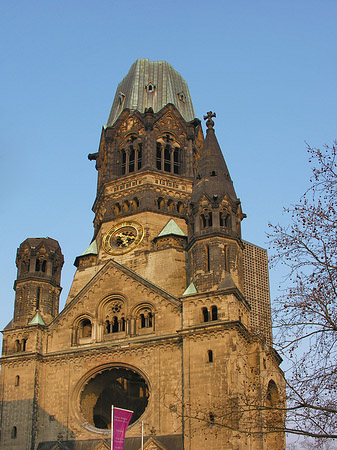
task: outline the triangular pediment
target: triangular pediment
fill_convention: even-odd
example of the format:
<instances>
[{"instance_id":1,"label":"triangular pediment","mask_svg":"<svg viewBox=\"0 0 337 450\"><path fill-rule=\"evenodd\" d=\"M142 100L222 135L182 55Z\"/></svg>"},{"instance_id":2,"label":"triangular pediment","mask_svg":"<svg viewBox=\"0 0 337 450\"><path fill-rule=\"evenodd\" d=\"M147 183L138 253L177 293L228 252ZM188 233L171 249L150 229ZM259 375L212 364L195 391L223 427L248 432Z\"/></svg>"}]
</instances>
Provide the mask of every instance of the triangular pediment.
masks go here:
<instances>
[{"instance_id":1,"label":"triangular pediment","mask_svg":"<svg viewBox=\"0 0 337 450\"><path fill-rule=\"evenodd\" d=\"M230 274L231 273L226 273L226 275L224 279L221 282L218 287L218 289L222 289L237 288L237 287Z\"/></svg>"},{"instance_id":2,"label":"triangular pediment","mask_svg":"<svg viewBox=\"0 0 337 450\"><path fill-rule=\"evenodd\" d=\"M174 220L175 219L170 219L165 226L161 231L158 236L159 237L161 237L171 235L183 236L186 237L186 235L177 224Z\"/></svg>"},{"instance_id":3,"label":"triangular pediment","mask_svg":"<svg viewBox=\"0 0 337 450\"><path fill-rule=\"evenodd\" d=\"M114 293L124 293L128 288L132 289L133 297L135 292L140 293L145 298L150 298L157 299L155 303L163 302L174 310L178 310L181 304L180 300L153 283L139 275L125 266L111 259L101 268L98 272L82 289L66 306L51 324L52 327L65 317L73 308L77 309L77 305L85 303L87 299L98 298L98 292L101 299L104 295L108 296L111 292L112 286Z\"/></svg>"},{"instance_id":4,"label":"triangular pediment","mask_svg":"<svg viewBox=\"0 0 337 450\"><path fill-rule=\"evenodd\" d=\"M166 447L162 446L154 437L150 437L146 442L144 445L144 450L167 450Z\"/></svg>"},{"instance_id":5,"label":"triangular pediment","mask_svg":"<svg viewBox=\"0 0 337 450\"><path fill-rule=\"evenodd\" d=\"M51 449L52 450L68 450L68 446L67 448L64 444L63 446L59 441L58 443L54 445Z\"/></svg>"},{"instance_id":6,"label":"triangular pediment","mask_svg":"<svg viewBox=\"0 0 337 450\"><path fill-rule=\"evenodd\" d=\"M154 119L154 127L159 131L164 132L168 130L174 134L178 137L182 134L182 130L186 129L186 123L184 119L174 104L167 104L157 113L155 114Z\"/></svg>"},{"instance_id":7,"label":"triangular pediment","mask_svg":"<svg viewBox=\"0 0 337 450\"><path fill-rule=\"evenodd\" d=\"M110 447L106 442L102 440L103 441L101 441L95 446L93 450L110 450Z\"/></svg>"}]
</instances>

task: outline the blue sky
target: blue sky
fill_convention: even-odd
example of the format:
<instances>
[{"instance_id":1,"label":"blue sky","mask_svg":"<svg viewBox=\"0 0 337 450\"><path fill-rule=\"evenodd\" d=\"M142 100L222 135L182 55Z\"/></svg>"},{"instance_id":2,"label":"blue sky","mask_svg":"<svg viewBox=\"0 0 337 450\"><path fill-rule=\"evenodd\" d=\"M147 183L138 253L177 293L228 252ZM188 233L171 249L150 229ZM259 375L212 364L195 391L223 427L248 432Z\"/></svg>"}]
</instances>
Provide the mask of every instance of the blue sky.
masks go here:
<instances>
[{"instance_id":1,"label":"blue sky","mask_svg":"<svg viewBox=\"0 0 337 450\"><path fill-rule=\"evenodd\" d=\"M13 311L16 248L28 237L49 236L58 240L65 256L62 280L63 291L60 304L65 301L75 269L72 262L89 246L93 232L91 207L96 195L96 174L94 163L87 161L87 154L97 152L102 125L106 123L117 85L137 58L168 61L188 82L196 114L200 119L209 109L217 113L215 129L244 211L248 216L243 225L243 238L264 247L268 222L283 222L282 207L296 202L308 185L309 171L305 141L316 147L336 140L337 1L286 1L202 1L196 0L155 2L125 1L67 1L1 0L0 5L0 138L2 255L0 261L1 329L10 321ZM278 269L271 274L271 295L276 296L281 274Z\"/></svg>"}]
</instances>

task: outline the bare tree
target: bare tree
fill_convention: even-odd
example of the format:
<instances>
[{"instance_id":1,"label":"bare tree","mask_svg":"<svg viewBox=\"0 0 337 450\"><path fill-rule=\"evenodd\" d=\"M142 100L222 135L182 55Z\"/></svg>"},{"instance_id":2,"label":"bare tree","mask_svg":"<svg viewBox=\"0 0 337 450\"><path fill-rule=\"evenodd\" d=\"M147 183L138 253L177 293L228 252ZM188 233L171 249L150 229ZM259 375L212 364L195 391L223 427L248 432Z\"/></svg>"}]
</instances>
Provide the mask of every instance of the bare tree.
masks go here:
<instances>
[{"instance_id":1,"label":"bare tree","mask_svg":"<svg viewBox=\"0 0 337 450\"><path fill-rule=\"evenodd\" d=\"M308 146L309 160L313 167L310 181L311 185L297 204L285 210L290 222L288 226L277 225L272 227L269 236L274 255L271 260L273 264L280 263L286 266L288 271L287 287L276 301L275 319L277 330L278 349L291 363L291 368L288 374L288 417L286 430L295 433L320 438L337 438L337 309L337 141L331 147L326 146L321 150Z\"/></svg>"}]
</instances>

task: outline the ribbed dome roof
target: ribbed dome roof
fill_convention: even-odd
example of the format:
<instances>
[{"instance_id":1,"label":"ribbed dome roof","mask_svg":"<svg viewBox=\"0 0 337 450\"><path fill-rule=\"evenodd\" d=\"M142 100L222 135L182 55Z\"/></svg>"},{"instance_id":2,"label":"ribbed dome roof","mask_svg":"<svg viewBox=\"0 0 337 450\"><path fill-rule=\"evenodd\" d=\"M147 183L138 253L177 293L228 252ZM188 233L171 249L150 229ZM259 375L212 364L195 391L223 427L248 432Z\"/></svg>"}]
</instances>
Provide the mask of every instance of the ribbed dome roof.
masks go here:
<instances>
[{"instance_id":1,"label":"ribbed dome roof","mask_svg":"<svg viewBox=\"0 0 337 450\"><path fill-rule=\"evenodd\" d=\"M126 108L144 113L145 109L151 107L154 112L158 112L166 105L170 103L174 104L186 121L190 121L194 119L195 115L187 83L178 72L174 70L172 66L165 61L150 61L147 59L138 59L131 67L128 73L122 81L118 85L108 121L106 126L112 126L119 116L122 111Z\"/></svg>"}]
</instances>

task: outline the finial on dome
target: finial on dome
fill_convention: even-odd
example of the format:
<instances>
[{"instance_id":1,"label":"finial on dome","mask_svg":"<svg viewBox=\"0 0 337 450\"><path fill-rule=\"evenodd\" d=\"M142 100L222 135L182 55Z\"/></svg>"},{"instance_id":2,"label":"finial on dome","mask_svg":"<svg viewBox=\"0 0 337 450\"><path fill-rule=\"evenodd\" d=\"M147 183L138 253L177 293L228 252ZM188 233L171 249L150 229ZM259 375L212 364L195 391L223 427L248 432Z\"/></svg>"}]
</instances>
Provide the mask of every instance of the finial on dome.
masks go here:
<instances>
[{"instance_id":1,"label":"finial on dome","mask_svg":"<svg viewBox=\"0 0 337 450\"><path fill-rule=\"evenodd\" d=\"M214 125L214 121L211 119L214 117L216 117L216 113L214 113L211 111L207 112L207 115L204 116L204 120L206 120L206 125L208 129L213 129Z\"/></svg>"}]
</instances>

